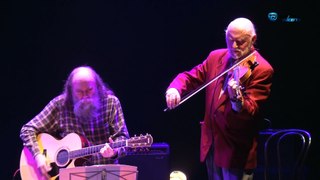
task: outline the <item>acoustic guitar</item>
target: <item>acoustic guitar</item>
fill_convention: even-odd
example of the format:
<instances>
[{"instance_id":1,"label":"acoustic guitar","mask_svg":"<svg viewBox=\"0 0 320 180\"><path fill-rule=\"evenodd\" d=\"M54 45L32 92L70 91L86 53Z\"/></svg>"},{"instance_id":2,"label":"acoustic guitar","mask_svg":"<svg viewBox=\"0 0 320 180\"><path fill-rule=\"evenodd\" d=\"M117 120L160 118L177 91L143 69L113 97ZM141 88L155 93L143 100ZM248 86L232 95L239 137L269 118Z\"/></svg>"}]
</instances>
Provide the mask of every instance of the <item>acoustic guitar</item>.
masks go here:
<instances>
[{"instance_id":1,"label":"acoustic guitar","mask_svg":"<svg viewBox=\"0 0 320 180\"><path fill-rule=\"evenodd\" d=\"M82 137L75 133L71 133L61 139L58 139L46 133L42 133L37 136L37 141L39 145L41 153L45 155L47 159L47 162L51 165L52 169L47 173L51 176L50 180L54 180L58 178L59 170L61 168L68 168L75 167L81 162L83 162L83 158L92 154L99 153L101 148L105 147L105 144L96 145L87 147L82 147L84 146L84 142ZM24 147L21 153L20 160L20 173L22 180L39 180L43 177L37 167L36 161L31 153L28 148ZM123 147L134 148L146 148L151 146L153 142L153 137L149 134L144 135L135 136L125 140L109 143L110 147L115 148Z\"/></svg>"}]
</instances>

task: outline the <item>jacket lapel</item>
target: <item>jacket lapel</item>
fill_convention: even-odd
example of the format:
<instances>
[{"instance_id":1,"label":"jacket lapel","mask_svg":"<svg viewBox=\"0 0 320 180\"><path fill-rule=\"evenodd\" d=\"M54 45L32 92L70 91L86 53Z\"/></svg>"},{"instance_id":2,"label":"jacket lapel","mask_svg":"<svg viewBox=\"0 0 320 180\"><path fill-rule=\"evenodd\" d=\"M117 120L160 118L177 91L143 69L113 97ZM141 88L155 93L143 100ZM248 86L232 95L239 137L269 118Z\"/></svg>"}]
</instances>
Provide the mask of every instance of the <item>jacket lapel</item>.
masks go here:
<instances>
[{"instance_id":1,"label":"jacket lapel","mask_svg":"<svg viewBox=\"0 0 320 180\"><path fill-rule=\"evenodd\" d=\"M217 81L216 87L214 93L214 112L225 100L226 102L227 97L226 92L227 94L227 89L220 95L222 87L223 89L224 82L228 74L229 73L225 73L224 75L220 77ZM216 75L219 75L228 69L229 56L228 55L221 58L221 65L217 67L216 72L220 72Z\"/></svg>"}]
</instances>

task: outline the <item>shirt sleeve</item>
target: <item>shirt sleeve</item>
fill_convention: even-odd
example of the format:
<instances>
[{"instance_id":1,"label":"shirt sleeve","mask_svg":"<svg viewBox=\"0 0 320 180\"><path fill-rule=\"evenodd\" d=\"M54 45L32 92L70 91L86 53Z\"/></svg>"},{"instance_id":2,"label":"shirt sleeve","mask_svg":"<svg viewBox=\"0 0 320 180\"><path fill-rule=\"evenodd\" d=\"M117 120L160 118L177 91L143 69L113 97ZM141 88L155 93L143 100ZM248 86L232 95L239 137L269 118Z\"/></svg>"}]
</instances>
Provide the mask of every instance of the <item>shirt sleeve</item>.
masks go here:
<instances>
[{"instance_id":1,"label":"shirt sleeve","mask_svg":"<svg viewBox=\"0 0 320 180\"><path fill-rule=\"evenodd\" d=\"M110 121L111 132L111 136L114 141L119 141L129 139L130 137L126 124L122 108L121 104L118 98L114 96L111 96L112 103L110 104L112 107L112 117ZM116 157L121 157L126 155L126 151L125 147L121 147L118 151L118 156Z\"/></svg>"},{"instance_id":2,"label":"shirt sleeve","mask_svg":"<svg viewBox=\"0 0 320 180\"><path fill-rule=\"evenodd\" d=\"M48 103L41 112L28 122L24 125L22 127L20 133L20 137L23 142L23 145L29 149L30 151L34 156L40 153L40 149L38 145L37 139L37 135L44 132L49 132L53 130L56 125L55 122L58 103L57 103L56 99L54 99Z\"/></svg>"}]
</instances>

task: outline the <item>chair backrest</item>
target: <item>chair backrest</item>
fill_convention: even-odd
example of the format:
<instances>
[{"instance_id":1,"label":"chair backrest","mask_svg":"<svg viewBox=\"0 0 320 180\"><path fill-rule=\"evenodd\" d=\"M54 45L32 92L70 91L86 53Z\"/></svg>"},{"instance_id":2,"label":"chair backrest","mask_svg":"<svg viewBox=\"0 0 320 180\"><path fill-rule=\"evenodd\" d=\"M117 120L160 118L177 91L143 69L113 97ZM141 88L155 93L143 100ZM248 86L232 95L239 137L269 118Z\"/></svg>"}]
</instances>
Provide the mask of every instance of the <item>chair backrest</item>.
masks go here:
<instances>
[{"instance_id":1,"label":"chair backrest","mask_svg":"<svg viewBox=\"0 0 320 180\"><path fill-rule=\"evenodd\" d=\"M282 179L303 179L304 167L305 160L307 156L311 142L311 137L310 133L305 130L299 129L282 129L276 131L266 139L264 146L264 150L265 166L264 174L265 180L272 179L276 179L272 175L276 174L279 180Z\"/></svg>"}]
</instances>

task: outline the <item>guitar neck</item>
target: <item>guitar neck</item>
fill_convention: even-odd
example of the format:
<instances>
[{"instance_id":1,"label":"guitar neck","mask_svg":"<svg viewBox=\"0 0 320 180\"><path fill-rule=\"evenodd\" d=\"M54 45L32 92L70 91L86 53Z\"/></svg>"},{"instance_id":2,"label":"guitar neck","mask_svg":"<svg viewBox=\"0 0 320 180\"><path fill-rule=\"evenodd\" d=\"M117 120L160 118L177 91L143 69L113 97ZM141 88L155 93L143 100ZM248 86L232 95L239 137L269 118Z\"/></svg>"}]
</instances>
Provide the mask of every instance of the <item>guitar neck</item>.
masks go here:
<instances>
[{"instance_id":1,"label":"guitar neck","mask_svg":"<svg viewBox=\"0 0 320 180\"><path fill-rule=\"evenodd\" d=\"M105 144L99 144L101 145L96 145L88 147L82 148L83 149L74 150L69 152L69 158L71 159L83 157L90 155L95 154L101 151L99 150L105 146ZM118 141L113 143L109 143L109 146L112 148L116 148L123 147L127 145L127 141L125 140L123 141Z\"/></svg>"}]
</instances>

